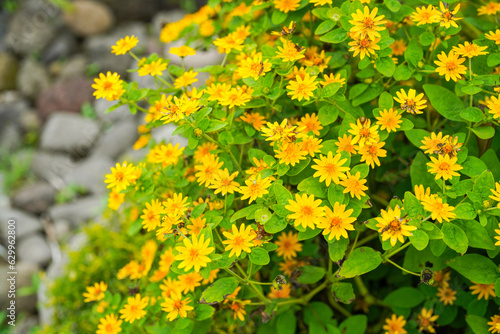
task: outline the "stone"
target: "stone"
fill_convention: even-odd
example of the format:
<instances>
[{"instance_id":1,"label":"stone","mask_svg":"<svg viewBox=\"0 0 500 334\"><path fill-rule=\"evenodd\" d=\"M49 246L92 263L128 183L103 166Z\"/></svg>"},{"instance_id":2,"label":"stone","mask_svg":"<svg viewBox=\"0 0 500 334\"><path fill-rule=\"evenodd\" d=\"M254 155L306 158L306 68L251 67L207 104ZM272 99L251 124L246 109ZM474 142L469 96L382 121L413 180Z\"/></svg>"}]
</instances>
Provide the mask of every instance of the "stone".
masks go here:
<instances>
[{"instance_id":1,"label":"stone","mask_svg":"<svg viewBox=\"0 0 500 334\"><path fill-rule=\"evenodd\" d=\"M135 119L127 119L114 125L101 137L99 142L96 146L93 154L108 157L114 160L121 154L129 148L133 146L138 137L137 128L138 125Z\"/></svg>"},{"instance_id":2,"label":"stone","mask_svg":"<svg viewBox=\"0 0 500 334\"><path fill-rule=\"evenodd\" d=\"M23 114L29 110L28 102L17 92L11 91L6 91L0 94L0 147L12 152L19 148L22 144L22 128L20 124L20 119Z\"/></svg>"},{"instance_id":3,"label":"stone","mask_svg":"<svg viewBox=\"0 0 500 334\"><path fill-rule=\"evenodd\" d=\"M106 112L107 109L117 104L117 101L108 101L105 99L96 99L93 105L94 110L97 115L98 119L106 123L116 123L122 121L133 119L134 115L130 111L128 105L123 105L117 108L111 112L107 113Z\"/></svg>"},{"instance_id":4,"label":"stone","mask_svg":"<svg viewBox=\"0 0 500 334\"><path fill-rule=\"evenodd\" d=\"M63 64L61 69L58 75L58 80L63 80L68 79L73 77L84 76L85 74L88 63L88 58L83 55L79 54L72 57L66 62Z\"/></svg>"},{"instance_id":5,"label":"stone","mask_svg":"<svg viewBox=\"0 0 500 334\"><path fill-rule=\"evenodd\" d=\"M70 173L66 175L64 179L67 185L77 185L82 187L94 194L102 193L106 191L106 184L104 183L105 175L110 173L110 169L114 164L114 160L112 160L108 157L94 155L84 160L74 169Z\"/></svg>"},{"instance_id":6,"label":"stone","mask_svg":"<svg viewBox=\"0 0 500 334\"><path fill-rule=\"evenodd\" d=\"M38 178L48 182L56 189L62 189L65 185L63 177L71 172L77 165L71 158L69 154L54 153L39 151L34 154L31 166L31 170Z\"/></svg>"},{"instance_id":7,"label":"stone","mask_svg":"<svg viewBox=\"0 0 500 334\"><path fill-rule=\"evenodd\" d=\"M23 133L34 132L38 132L38 131L40 127L41 123L40 119L35 111L31 109L28 109L24 111L19 115L19 125Z\"/></svg>"},{"instance_id":8,"label":"stone","mask_svg":"<svg viewBox=\"0 0 500 334\"><path fill-rule=\"evenodd\" d=\"M55 202L56 191L51 185L45 182L40 182L25 186L19 190L13 195L12 200L12 206L33 214L41 214L47 211L50 206Z\"/></svg>"},{"instance_id":9,"label":"stone","mask_svg":"<svg viewBox=\"0 0 500 334\"><path fill-rule=\"evenodd\" d=\"M118 21L129 21L136 20L149 21L153 15L159 11L166 8L168 9L172 9L178 6L177 2L171 1L154 0L142 1L139 2L135 0L101 0L111 7Z\"/></svg>"},{"instance_id":10,"label":"stone","mask_svg":"<svg viewBox=\"0 0 500 334\"><path fill-rule=\"evenodd\" d=\"M115 20L113 13L107 5L101 2L89 0L77 0L72 2L72 10L64 12L63 17L65 23L76 35L86 37L106 33L113 25Z\"/></svg>"},{"instance_id":11,"label":"stone","mask_svg":"<svg viewBox=\"0 0 500 334\"><path fill-rule=\"evenodd\" d=\"M55 39L47 46L43 53L42 60L45 64L47 64L62 58L66 58L70 56L77 51L78 45L75 35L68 31L59 31L59 33Z\"/></svg>"},{"instance_id":12,"label":"stone","mask_svg":"<svg viewBox=\"0 0 500 334\"><path fill-rule=\"evenodd\" d=\"M62 111L77 113L81 112L82 105L86 102L91 102L94 100L93 95L94 90L91 86L94 82L84 76L76 76L56 83L40 93L36 100L37 111L42 119L46 120L51 113Z\"/></svg>"},{"instance_id":13,"label":"stone","mask_svg":"<svg viewBox=\"0 0 500 334\"><path fill-rule=\"evenodd\" d=\"M14 220L15 232L16 240L17 242L22 239L38 233L43 230L41 222L34 216L25 212L15 209L5 208L0 211L0 221L2 222L0 225L0 234L2 237L2 239L6 239L7 234L9 229L7 228L10 226L7 222L10 220Z\"/></svg>"},{"instance_id":14,"label":"stone","mask_svg":"<svg viewBox=\"0 0 500 334\"><path fill-rule=\"evenodd\" d=\"M71 229L71 225L68 221L64 220L58 220L53 223L53 229L55 236L55 238L59 241L64 239L70 235Z\"/></svg>"},{"instance_id":15,"label":"stone","mask_svg":"<svg viewBox=\"0 0 500 334\"><path fill-rule=\"evenodd\" d=\"M76 200L70 203L59 204L51 207L48 212L51 219L55 221L60 220L65 220L69 222L73 228L77 227L84 222L96 218L107 204L105 198L99 195L94 195L92 196L84 197Z\"/></svg>"},{"instance_id":16,"label":"stone","mask_svg":"<svg viewBox=\"0 0 500 334\"><path fill-rule=\"evenodd\" d=\"M16 270L18 274L16 278L16 290L18 291L23 288L29 287L33 285L33 276L40 270L40 266L36 262L26 261L19 261L16 265ZM36 310L36 302L37 298L36 294L32 294L23 296L19 296L19 293L16 297L16 311L21 312L25 312L34 313ZM15 326L18 328L18 325Z\"/></svg>"},{"instance_id":17,"label":"stone","mask_svg":"<svg viewBox=\"0 0 500 334\"><path fill-rule=\"evenodd\" d=\"M4 151L13 152L19 149L22 145L22 137L18 127L14 124L8 123L2 127L2 131L0 133L0 151Z\"/></svg>"},{"instance_id":18,"label":"stone","mask_svg":"<svg viewBox=\"0 0 500 334\"><path fill-rule=\"evenodd\" d=\"M16 254L20 261L25 261L34 262L43 267L49 263L52 257L50 247L45 239L42 234L38 233L36 234L32 234L20 240L17 244L16 250Z\"/></svg>"},{"instance_id":19,"label":"stone","mask_svg":"<svg viewBox=\"0 0 500 334\"><path fill-rule=\"evenodd\" d=\"M2 91L16 88L16 77L18 70L18 63L15 57L8 53L0 52L0 91Z\"/></svg>"},{"instance_id":20,"label":"stone","mask_svg":"<svg viewBox=\"0 0 500 334\"><path fill-rule=\"evenodd\" d=\"M33 328L38 325L38 317L36 316L28 316L30 317L23 318L18 322L16 322L16 327L15 325L14 329L11 334L23 334L30 333Z\"/></svg>"},{"instance_id":21,"label":"stone","mask_svg":"<svg viewBox=\"0 0 500 334\"><path fill-rule=\"evenodd\" d=\"M100 134L99 126L95 120L88 119L78 115L67 113L55 113L50 116L43 130L40 140L40 149L69 153L74 156L82 157L87 155Z\"/></svg>"},{"instance_id":22,"label":"stone","mask_svg":"<svg viewBox=\"0 0 500 334\"><path fill-rule=\"evenodd\" d=\"M17 77L17 87L20 92L24 95L30 98L35 98L42 91L48 88L50 84L49 74L45 67L38 63L34 58L30 57L26 57L22 63Z\"/></svg>"}]
</instances>

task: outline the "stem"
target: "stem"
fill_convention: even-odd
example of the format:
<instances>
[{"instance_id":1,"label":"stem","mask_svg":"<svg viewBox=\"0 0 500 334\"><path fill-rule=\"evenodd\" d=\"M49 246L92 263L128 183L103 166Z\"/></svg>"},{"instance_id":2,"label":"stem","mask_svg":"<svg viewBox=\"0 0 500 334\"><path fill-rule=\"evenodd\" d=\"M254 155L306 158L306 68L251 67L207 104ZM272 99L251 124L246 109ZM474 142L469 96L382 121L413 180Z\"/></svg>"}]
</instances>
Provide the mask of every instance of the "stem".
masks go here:
<instances>
[{"instance_id":1,"label":"stem","mask_svg":"<svg viewBox=\"0 0 500 334\"><path fill-rule=\"evenodd\" d=\"M347 257L349 257L349 256L355 248L357 244L360 233L361 232L357 231L356 236L351 248L349 253Z\"/></svg>"},{"instance_id":2,"label":"stem","mask_svg":"<svg viewBox=\"0 0 500 334\"><path fill-rule=\"evenodd\" d=\"M472 78L472 58L469 57L469 79L471 82ZM470 95L470 107L472 107L473 103L473 95Z\"/></svg>"},{"instance_id":3,"label":"stem","mask_svg":"<svg viewBox=\"0 0 500 334\"><path fill-rule=\"evenodd\" d=\"M408 242L392 252L387 255L383 256L383 260L385 261L389 261L389 257L390 258L402 250L406 248L411 245L411 242Z\"/></svg>"},{"instance_id":4,"label":"stem","mask_svg":"<svg viewBox=\"0 0 500 334\"><path fill-rule=\"evenodd\" d=\"M386 261L392 264L396 267L405 272L412 275L420 277L420 274L415 273L405 269L394 262L388 259Z\"/></svg>"},{"instance_id":5,"label":"stem","mask_svg":"<svg viewBox=\"0 0 500 334\"><path fill-rule=\"evenodd\" d=\"M225 271L231 275L236 278L241 282L239 283L244 283L245 281L245 280L231 270L227 268L221 268Z\"/></svg>"},{"instance_id":6,"label":"stem","mask_svg":"<svg viewBox=\"0 0 500 334\"><path fill-rule=\"evenodd\" d=\"M224 67L228 57L228 53L225 53L224 59L223 60L221 66Z\"/></svg>"}]
</instances>

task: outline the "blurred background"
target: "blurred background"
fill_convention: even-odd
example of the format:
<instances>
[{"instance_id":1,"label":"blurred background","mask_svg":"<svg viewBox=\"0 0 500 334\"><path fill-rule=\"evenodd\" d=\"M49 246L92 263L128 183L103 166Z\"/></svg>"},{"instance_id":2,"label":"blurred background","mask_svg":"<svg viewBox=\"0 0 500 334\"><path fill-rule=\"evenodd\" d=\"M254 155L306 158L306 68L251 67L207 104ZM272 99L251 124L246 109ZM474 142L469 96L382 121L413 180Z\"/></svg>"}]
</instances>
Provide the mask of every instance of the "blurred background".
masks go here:
<instances>
[{"instance_id":1,"label":"blurred background","mask_svg":"<svg viewBox=\"0 0 500 334\"><path fill-rule=\"evenodd\" d=\"M207 2L200 0L30 0L25 1L3 0L0 6L0 289L0 334L36 332L36 329L51 322L52 310L46 299L47 286L55 278L61 275L69 251L76 249L85 241L77 231L90 220L96 221L107 203L107 193L103 178L118 161L139 159L145 153L132 147L138 137L137 130L143 117L131 114L125 105L106 115L105 110L115 103L94 99L91 85L100 72L118 72L125 81L136 81L143 87L154 86L154 81L126 70L138 67L129 55L117 56L111 53L111 46L126 35L135 35L140 41L133 51L140 56L156 53L166 57L170 46L158 40L163 25L181 19L185 13L195 11ZM9 219L16 220L16 327L8 326L5 311L8 304L7 225ZM156 140L172 140L167 132L152 133Z\"/></svg>"}]
</instances>

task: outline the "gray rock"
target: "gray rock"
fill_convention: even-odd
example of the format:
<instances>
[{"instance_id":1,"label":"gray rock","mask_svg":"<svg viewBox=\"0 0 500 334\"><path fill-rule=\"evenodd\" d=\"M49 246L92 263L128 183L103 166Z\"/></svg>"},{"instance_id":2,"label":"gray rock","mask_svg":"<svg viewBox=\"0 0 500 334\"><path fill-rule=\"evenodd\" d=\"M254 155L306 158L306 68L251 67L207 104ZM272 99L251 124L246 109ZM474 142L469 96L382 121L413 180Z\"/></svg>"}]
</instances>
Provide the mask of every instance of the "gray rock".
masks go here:
<instances>
[{"instance_id":1,"label":"gray rock","mask_svg":"<svg viewBox=\"0 0 500 334\"><path fill-rule=\"evenodd\" d=\"M19 127L15 126L17 125L10 122L3 125L0 135L0 150L7 150L5 151L13 152L20 148L22 144L22 138Z\"/></svg>"},{"instance_id":2,"label":"gray rock","mask_svg":"<svg viewBox=\"0 0 500 334\"><path fill-rule=\"evenodd\" d=\"M85 75L86 68L88 63L88 58L83 55L78 54L72 57L64 64L59 74L59 80L65 80L71 78Z\"/></svg>"},{"instance_id":3,"label":"gray rock","mask_svg":"<svg viewBox=\"0 0 500 334\"><path fill-rule=\"evenodd\" d=\"M34 110L29 109L22 112L19 116L19 125L23 133L39 131L37 130L40 128L41 122L41 121L37 114Z\"/></svg>"},{"instance_id":4,"label":"gray rock","mask_svg":"<svg viewBox=\"0 0 500 334\"><path fill-rule=\"evenodd\" d=\"M10 226L7 222L10 220L14 220L15 231L16 241L19 242L19 240L26 238L39 232L43 230L41 222L35 217L25 212L15 209L5 208L0 211L0 221L2 222L0 225L0 232L2 239L6 239L8 231L8 226Z\"/></svg>"},{"instance_id":5,"label":"gray rock","mask_svg":"<svg viewBox=\"0 0 500 334\"><path fill-rule=\"evenodd\" d=\"M2 52L0 55L0 91L12 89L16 89L16 77L18 70L18 63L15 57L7 53Z\"/></svg>"},{"instance_id":6,"label":"gray rock","mask_svg":"<svg viewBox=\"0 0 500 334\"><path fill-rule=\"evenodd\" d=\"M78 115L67 113L55 113L50 116L44 129L41 136L40 145L41 149L64 152L79 156L85 156L91 148L99 136L99 125L93 120L87 119Z\"/></svg>"},{"instance_id":7,"label":"gray rock","mask_svg":"<svg viewBox=\"0 0 500 334\"><path fill-rule=\"evenodd\" d=\"M76 227L80 224L96 217L99 215L106 204L106 200L101 196L95 195L93 196L85 197L70 203L67 203L54 206L49 209L49 215L52 220L65 220L71 223L72 227Z\"/></svg>"},{"instance_id":8,"label":"gray rock","mask_svg":"<svg viewBox=\"0 0 500 334\"><path fill-rule=\"evenodd\" d=\"M18 322L17 322L15 327L11 334L23 334L30 333L30 332L34 327L38 325L38 318L35 316L30 316L26 318L24 318Z\"/></svg>"},{"instance_id":9,"label":"gray rock","mask_svg":"<svg viewBox=\"0 0 500 334\"><path fill-rule=\"evenodd\" d=\"M105 99L98 99L94 102L93 106L98 118L102 121L108 123L116 123L122 121L133 119L135 115L132 115L128 106L127 105L123 105L117 108L111 112L107 113L106 112L107 109L117 104L117 101L108 101Z\"/></svg>"},{"instance_id":10,"label":"gray rock","mask_svg":"<svg viewBox=\"0 0 500 334\"><path fill-rule=\"evenodd\" d=\"M38 63L35 59L31 57L27 57L21 64L19 72L17 76L17 86L19 91L24 95L30 98L34 98L42 91L48 88L50 84L49 74L45 67Z\"/></svg>"},{"instance_id":11,"label":"gray rock","mask_svg":"<svg viewBox=\"0 0 500 334\"><path fill-rule=\"evenodd\" d=\"M53 223L53 227L55 236L57 240L61 240L65 239L69 234L70 236L71 229L71 225L68 221L64 220L58 220Z\"/></svg>"},{"instance_id":12,"label":"gray rock","mask_svg":"<svg viewBox=\"0 0 500 334\"><path fill-rule=\"evenodd\" d=\"M44 52L42 57L42 61L47 64L51 62L55 61L61 58L66 58L73 54L76 51L78 46L76 38L73 34L68 31L60 31L58 35L47 47Z\"/></svg>"},{"instance_id":13,"label":"gray rock","mask_svg":"<svg viewBox=\"0 0 500 334\"><path fill-rule=\"evenodd\" d=\"M114 166L113 159L112 161L109 157L94 155L83 161L64 178L67 185L78 185L95 194L103 193L106 189L106 184L104 183L105 175L110 173L110 167Z\"/></svg>"},{"instance_id":14,"label":"gray rock","mask_svg":"<svg viewBox=\"0 0 500 334\"><path fill-rule=\"evenodd\" d=\"M129 119L120 122L112 126L101 138L99 142L96 146L93 154L108 157L114 160L121 154L134 144L138 137L137 130L137 122L133 119Z\"/></svg>"},{"instance_id":15,"label":"gray rock","mask_svg":"<svg viewBox=\"0 0 500 334\"><path fill-rule=\"evenodd\" d=\"M17 208L35 214L40 214L47 211L50 206L54 203L55 199L56 192L54 188L49 184L44 182L39 182L39 183L28 185L24 187L15 193L12 199L12 205Z\"/></svg>"},{"instance_id":16,"label":"gray rock","mask_svg":"<svg viewBox=\"0 0 500 334\"><path fill-rule=\"evenodd\" d=\"M172 135L173 131L178 127L172 124L167 124L160 127L152 129L151 132L152 138L158 143L162 141L169 142L173 145L180 144L180 147L184 147L188 145L188 139L179 135Z\"/></svg>"},{"instance_id":17,"label":"gray rock","mask_svg":"<svg viewBox=\"0 0 500 334\"><path fill-rule=\"evenodd\" d=\"M61 154L38 151L35 154L32 161L31 170L37 177L48 182L57 189L60 189L65 185L63 180L64 176L71 172L77 165L68 154Z\"/></svg>"},{"instance_id":18,"label":"gray rock","mask_svg":"<svg viewBox=\"0 0 500 334\"><path fill-rule=\"evenodd\" d=\"M17 243L16 252L18 257L21 261L25 261L34 262L43 267L49 263L51 259L51 251L49 246L43 235L38 233L36 234L32 234L22 239Z\"/></svg>"},{"instance_id":19,"label":"gray rock","mask_svg":"<svg viewBox=\"0 0 500 334\"><path fill-rule=\"evenodd\" d=\"M33 284L32 278L40 269L39 265L35 262L19 261L21 262L16 263L17 278L16 283L16 289L18 290L27 287L32 286ZM37 297L35 293L30 295L22 296L16 296L16 312L25 312L34 313L36 309L36 303ZM15 328L19 330L17 323ZM29 324L23 325L25 326Z\"/></svg>"},{"instance_id":20,"label":"gray rock","mask_svg":"<svg viewBox=\"0 0 500 334\"><path fill-rule=\"evenodd\" d=\"M101 2L89 0L77 0L72 2L73 7L71 11L66 11L63 16L65 24L76 34L84 37L96 35L104 33L111 28L115 20L113 13L107 5Z\"/></svg>"}]
</instances>

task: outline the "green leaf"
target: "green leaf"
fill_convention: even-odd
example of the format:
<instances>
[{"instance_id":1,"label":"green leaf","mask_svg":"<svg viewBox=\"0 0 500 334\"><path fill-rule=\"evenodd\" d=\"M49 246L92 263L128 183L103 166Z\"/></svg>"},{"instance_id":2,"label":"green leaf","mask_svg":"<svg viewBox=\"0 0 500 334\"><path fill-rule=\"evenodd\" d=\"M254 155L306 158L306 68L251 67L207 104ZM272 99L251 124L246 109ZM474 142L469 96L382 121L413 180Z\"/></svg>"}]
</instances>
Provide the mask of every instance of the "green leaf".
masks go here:
<instances>
[{"instance_id":1,"label":"green leaf","mask_svg":"<svg viewBox=\"0 0 500 334\"><path fill-rule=\"evenodd\" d=\"M320 40L327 43L337 44L342 42L348 39L348 36L346 31L342 28L337 28L320 37Z\"/></svg>"},{"instance_id":2,"label":"green leaf","mask_svg":"<svg viewBox=\"0 0 500 334\"><path fill-rule=\"evenodd\" d=\"M288 224L285 219L281 219L273 215L272 217L264 226L265 231L268 233L274 234L279 232L285 229L288 225Z\"/></svg>"},{"instance_id":3,"label":"green leaf","mask_svg":"<svg viewBox=\"0 0 500 334\"><path fill-rule=\"evenodd\" d=\"M136 220L130 225L127 231L127 233L129 236L133 236L137 234L142 228L142 225L141 220Z\"/></svg>"},{"instance_id":4,"label":"green leaf","mask_svg":"<svg viewBox=\"0 0 500 334\"><path fill-rule=\"evenodd\" d=\"M380 84L371 84L365 92L361 95L353 99L352 104L355 107L367 102L369 102L376 98L384 91L384 87Z\"/></svg>"},{"instance_id":5,"label":"green leaf","mask_svg":"<svg viewBox=\"0 0 500 334\"><path fill-rule=\"evenodd\" d=\"M470 203L462 203L455 207L453 213L457 214L456 215L456 219L460 219L471 220L475 219L476 215L476 211Z\"/></svg>"},{"instance_id":6,"label":"green leaf","mask_svg":"<svg viewBox=\"0 0 500 334\"><path fill-rule=\"evenodd\" d=\"M338 275L343 278L351 278L371 271L377 268L382 262L382 258L380 253L369 247L361 247L355 249L344 262L340 271Z\"/></svg>"},{"instance_id":7,"label":"green leaf","mask_svg":"<svg viewBox=\"0 0 500 334\"><path fill-rule=\"evenodd\" d=\"M325 274L326 270L322 267L319 267L306 265L306 266L301 267L300 270L301 274L298 278L298 282L304 284L312 284L316 283L320 280L322 279Z\"/></svg>"},{"instance_id":8,"label":"green leaf","mask_svg":"<svg viewBox=\"0 0 500 334\"><path fill-rule=\"evenodd\" d=\"M467 314L465 319L474 334L489 334L489 329L488 320L482 317L475 315L471 315Z\"/></svg>"},{"instance_id":9,"label":"green leaf","mask_svg":"<svg viewBox=\"0 0 500 334\"><path fill-rule=\"evenodd\" d=\"M474 185L474 193L480 194L483 198L488 198L491 193L490 190L495 188L495 179L491 171L485 169L477 179Z\"/></svg>"},{"instance_id":10,"label":"green leaf","mask_svg":"<svg viewBox=\"0 0 500 334\"><path fill-rule=\"evenodd\" d=\"M494 67L500 64L500 53L493 53L489 55L487 59L487 65L490 67Z\"/></svg>"},{"instance_id":11,"label":"green leaf","mask_svg":"<svg viewBox=\"0 0 500 334\"><path fill-rule=\"evenodd\" d=\"M340 261L344 256L347 249L347 247L349 243L349 239L347 238L341 238L338 240L334 239L333 239L329 242L328 247L329 254L331 261L336 262Z\"/></svg>"},{"instance_id":12,"label":"green leaf","mask_svg":"<svg viewBox=\"0 0 500 334\"><path fill-rule=\"evenodd\" d=\"M380 96L379 95L379 100L378 102L379 108L383 109L387 109L387 110L393 107L394 106L394 102L393 98L391 94L387 92L382 92Z\"/></svg>"},{"instance_id":13,"label":"green leaf","mask_svg":"<svg viewBox=\"0 0 500 334\"><path fill-rule=\"evenodd\" d=\"M417 306L423 302L425 298L422 292L416 288L410 287L402 287L392 292L384 299L384 303L389 305L393 307L402 308L412 308Z\"/></svg>"},{"instance_id":14,"label":"green leaf","mask_svg":"<svg viewBox=\"0 0 500 334\"><path fill-rule=\"evenodd\" d=\"M288 205L290 199L293 199L292 195L289 190L280 184L276 183L275 182L273 186L276 199L278 204L284 205Z\"/></svg>"},{"instance_id":15,"label":"green leaf","mask_svg":"<svg viewBox=\"0 0 500 334\"><path fill-rule=\"evenodd\" d=\"M334 282L331 287L331 292L334 298L337 302L340 302L346 304L350 304L355 298L355 296L352 285L351 283Z\"/></svg>"},{"instance_id":16,"label":"green leaf","mask_svg":"<svg viewBox=\"0 0 500 334\"><path fill-rule=\"evenodd\" d=\"M463 168L463 169L458 172L465 175L466 175L470 177L477 176L483 173L487 168L486 164L484 162L477 158L473 156L468 156L464 163L462 164Z\"/></svg>"},{"instance_id":17,"label":"green leaf","mask_svg":"<svg viewBox=\"0 0 500 334\"><path fill-rule=\"evenodd\" d=\"M346 334L357 334L364 333L366 332L368 320L366 315L354 315L349 317L348 317L340 324L339 329L339 333Z\"/></svg>"},{"instance_id":18,"label":"green leaf","mask_svg":"<svg viewBox=\"0 0 500 334\"><path fill-rule=\"evenodd\" d=\"M376 69L377 71L387 77L392 77L394 73L396 68L394 62L391 57L381 57L383 58L379 58L375 61Z\"/></svg>"},{"instance_id":19,"label":"green leaf","mask_svg":"<svg viewBox=\"0 0 500 334\"><path fill-rule=\"evenodd\" d=\"M492 138L495 134L495 130L493 127L489 126L480 126L482 127L472 128L472 131L481 139L488 139Z\"/></svg>"},{"instance_id":20,"label":"green leaf","mask_svg":"<svg viewBox=\"0 0 500 334\"><path fill-rule=\"evenodd\" d=\"M404 197L404 209L407 214L411 217L417 217L421 212L423 207L419 200L418 200L412 192L406 191Z\"/></svg>"},{"instance_id":21,"label":"green leaf","mask_svg":"<svg viewBox=\"0 0 500 334\"><path fill-rule=\"evenodd\" d=\"M463 86L460 88L463 93L470 95L474 95L482 91L482 88L477 86L471 85L465 85L467 86Z\"/></svg>"},{"instance_id":22,"label":"green leaf","mask_svg":"<svg viewBox=\"0 0 500 334\"><path fill-rule=\"evenodd\" d=\"M484 116L482 111L478 108L474 107L468 107L466 108L460 112L460 116L464 119L468 121L474 122L478 122L482 120Z\"/></svg>"},{"instance_id":23,"label":"green leaf","mask_svg":"<svg viewBox=\"0 0 500 334\"><path fill-rule=\"evenodd\" d=\"M310 239L316 236L322 232L322 230L318 228L314 229L314 230L307 227L305 231L299 231L298 235L298 239L299 241L306 240Z\"/></svg>"},{"instance_id":24,"label":"green leaf","mask_svg":"<svg viewBox=\"0 0 500 334\"><path fill-rule=\"evenodd\" d=\"M384 0L384 3L391 12L398 12L401 8L401 4L399 1L395 0Z\"/></svg>"},{"instance_id":25,"label":"green leaf","mask_svg":"<svg viewBox=\"0 0 500 334\"><path fill-rule=\"evenodd\" d=\"M335 122L338 117L339 111L337 107L333 105L329 104L320 108L318 112L318 116L319 120L323 126L325 126Z\"/></svg>"},{"instance_id":26,"label":"green leaf","mask_svg":"<svg viewBox=\"0 0 500 334\"><path fill-rule=\"evenodd\" d=\"M451 223L444 223L441 229L444 235L443 240L447 246L462 255L466 253L468 246L468 240L467 236L463 230L455 224Z\"/></svg>"},{"instance_id":27,"label":"green leaf","mask_svg":"<svg viewBox=\"0 0 500 334\"><path fill-rule=\"evenodd\" d=\"M394 79L399 81L406 80L410 79L412 74L412 73L408 67L407 65L401 64L396 69L394 73Z\"/></svg>"},{"instance_id":28,"label":"green leaf","mask_svg":"<svg viewBox=\"0 0 500 334\"><path fill-rule=\"evenodd\" d=\"M414 128L414 124L408 119L406 118L402 118L402 123L400 125L400 129L397 130L400 131L406 131L410 130Z\"/></svg>"},{"instance_id":29,"label":"green leaf","mask_svg":"<svg viewBox=\"0 0 500 334\"><path fill-rule=\"evenodd\" d=\"M343 204L344 201L346 197L344 193L343 192L344 188L341 185L331 184L328 189L328 199L333 208L336 202Z\"/></svg>"},{"instance_id":30,"label":"green leaf","mask_svg":"<svg viewBox=\"0 0 500 334\"><path fill-rule=\"evenodd\" d=\"M500 277L498 278L497 279L495 283L495 293L498 297L500 294Z\"/></svg>"},{"instance_id":31,"label":"green leaf","mask_svg":"<svg viewBox=\"0 0 500 334\"><path fill-rule=\"evenodd\" d=\"M292 176L296 175L298 174L308 166L311 161L311 158L308 157L304 160L302 160L298 163L291 167L287 173L287 175Z\"/></svg>"},{"instance_id":32,"label":"green leaf","mask_svg":"<svg viewBox=\"0 0 500 334\"><path fill-rule=\"evenodd\" d=\"M311 176L311 177L305 179L298 184L297 188L299 191L303 191L307 193L309 195L313 195L316 197L321 198L325 198L326 196L322 183L319 182L319 179Z\"/></svg>"},{"instance_id":33,"label":"green leaf","mask_svg":"<svg viewBox=\"0 0 500 334\"><path fill-rule=\"evenodd\" d=\"M449 120L456 121L463 121L460 115L461 111L464 109L463 102L458 98L456 94L441 86L429 84L424 84L423 88L433 107L443 116Z\"/></svg>"},{"instance_id":34,"label":"green leaf","mask_svg":"<svg viewBox=\"0 0 500 334\"><path fill-rule=\"evenodd\" d=\"M318 26L315 31L315 34L317 35L321 35L331 30L335 27L336 23L335 21L330 20L326 20L321 23Z\"/></svg>"},{"instance_id":35,"label":"green leaf","mask_svg":"<svg viewBox=\"0 0 500 334\"><path fill-rule=\"evenodd\" d=\"M422 45L424 46L428 46L432 44L435 40L435 38L434 34L428 31L425 32L419 36L419 39Z\"/></svg>"},{"instance_id":36,"label":"green leaf","mask_svg":"<svg viewBox=\"0 0 500 334\"><path fill-rule=\"evenodd\" d=\"M361 164L353 167L350 172L351 174L352 175L356 175L359 171L360 175L360 179L363 179L367 177L369 173L370 170L369 165L365 164Z\"/></svg>"},{"instance_id":37,"label":"green leaf","mask_svg":"<svg viewBox=\"0 0 500 334\"><path fill-rule=\"evenodd\" d=\"M271 20L274 25L277 25L283 23L286 19L288 14L277 10L275 11L273 11L272 15Z\"/></svg>"},{"instance_id":38,"label":"green leaf","mask_svg":"<svg viewBox=\"0 0 500 334\"><path fill-rule=\"evenodd\" d=\"M193 208L192 213L191 211L191 216L192 218L196 218L200 217L202 213L203 213L207 206L207 203L202 203Z\"/></svg>"},{"instance_id":39,"label":"green leaf","mask_svg":"<svg viewBox=\"0 0 500 334\"><path fill-rule=\"evenodd\" d=\"M266 265L270 262L270 258L268 252L262 248L258 247L254 247L256 248L253 248L251 254L250 252L249 258L251 262L257 265Z\"/></svg>"},{"instance_id":40,"label":"green leaf","mask_svg":"<svg viewBox=\"0 0 500 334\"><path fill-rule=\"evenodd\" d=\"M487 230L476 221L469 221L455 220L454 223L458 225L466 234L468 238L469 246L472 247L484 249L495 250L495 246L488 233Z\"/></svg>"},{"instance_id":41,"label":"green leaf","mask_svg":"<svg viewBox=\"0 0 500 334\"><path fill-rule=\"evenodd\" d=\"M429 243L429 237L427 233L419 229L412 231L412 236L408 237L414 247L418 250L420 251L426 248Z\"/></svg>"},{"instance_id":42,"label":"green leaf","mask_svg":"<svg viewBox=\"0 0 500 334\"><path fill-rule=\"evenodd\" d=\"M423 51L422 47L419 42L416 38L413 38L408 45L405 51L404 56L405 60L409 63L416 67L423 57Z\"/></svg>"},{"instance_id":43,"label":"green leaf","mask_svg":"<svg viewBox=\"0 0 500 334\"><path fill-rule=\"evenodd\" d=\"M296 319L295 312L294 311L290 309L283 313L278 315L276 321L276 332L279 334L284 334L295 333L296 331L296 325L297 321Z\"/></svg>"},{"instance_id":44,"label":"green leaf","mask_svg":"<svg viewBox=\"0 0 500 334\"><path fill-rule=\"evenodd\" d=\"M227 123L219 120L213 119L211 119L208 128L204 131L207 132L207 133L219 130L227 126Z\"/></svg>"},{"instance_id":45,"label":"green leaf","mask_svg":"<svg viewBox=\"0 0 500 334\"><path fill-rule=\"evenodd\" d=\"M191 134L188 139L188 147L191 149L195 149L197 146L200 139L193 134Z\"/></svg>"},{"instance_id":46,"label":"green leaf","mask_svg":"<svg viewBox=\"0 0 500 334\"><path fill-rule=\"evenodd\" d=\"M254 205L247 206L233 214L233 215L231 218L230 222L233 222L244 217L246 217L250 215L251 214L255 213L255 211L263 207L262 206L261 204L252 204Z\"/></svg>"},{"instance_id":47,"label":"green leaf","mask_svg":"<svg viewBox=\"0 0 500 334\"><path fill-rule=\"evenodd\" d=\"M323 87L322 91L321 92L321 96L325 98L331 97L337 93L340 88L341 84L342 83L336 82L335 83L331 83Z\"/></svg>"},{"instance_id":48,"label":"green leaf","mask_svg":"<svg viewBox=\"0 0 500 334\"><path fill-rule=\"evenodd\" d=\"M235 291L238 286L238 280L233 277L224 277L226 278L221 278L215 281L213 284L203 291L202 295L200 300L205 302L209 304L222 302L227 295L231 294Z\"/></svg>"},{"instance_id":49,"label":"green leaf","mask_svg":"<svg viewBox=\"0 0 500 334\"><path fill-rule=\"evenodd\" d=\"M493 284L500 277L497 265L491 260L484 256L477 254L465 254L465 255L456 257L448 261L447 260L447 265L459 273L466 278L473 282L481 284Z\"/></svg>"},{"instance_id":50,"label":"green leaf","mask_svg":"<svg viewBox=\"0 0 500 334\"><path fill-rule=\"evenodd\" d=\"M265 207L256 211L255 214L254 219L261 224L266 224L272 217L273 216L267 207Z\"/></svg>"},{"instance_id":51,"label":"green leaf","mask_svg":"<svg viewBox=\"0 0 500 334\"><path fill-rule=\"evenodd\" d=\"M205 304L197 304L195 308L195 320L200 321L210 318L214 314L215 310L215 308L209 305Z\"/></svg>"}]
</instances>

